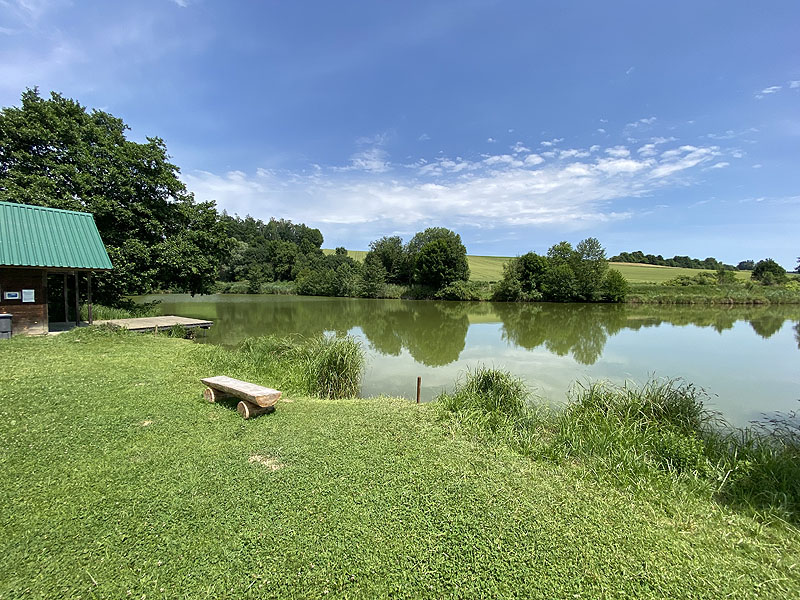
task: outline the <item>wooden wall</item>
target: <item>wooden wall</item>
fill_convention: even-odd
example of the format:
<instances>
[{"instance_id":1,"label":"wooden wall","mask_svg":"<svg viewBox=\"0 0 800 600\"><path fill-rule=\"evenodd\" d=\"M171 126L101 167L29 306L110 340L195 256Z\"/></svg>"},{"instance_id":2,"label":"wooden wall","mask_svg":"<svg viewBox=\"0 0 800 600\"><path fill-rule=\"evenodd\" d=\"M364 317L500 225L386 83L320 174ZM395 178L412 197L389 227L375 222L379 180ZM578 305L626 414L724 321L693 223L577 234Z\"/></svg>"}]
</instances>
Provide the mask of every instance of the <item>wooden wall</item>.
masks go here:
<instances>
[{"instance_id":1,"label":"wooden wall","mask_svg":"<svg viewBox=\"0 0 800 600\"><path fill-rule=\"evenodd\" d=\"M7 313L12 314L12 321L13 335L24 334L43 334L48 332L47 281L47 273L45 269L6 268L0 267L0 313ZM22 293L22 289L34 289L35 301L31 303L23 303L21 298L17 300L4 300L5 291L13 291Z\"/></svg>"}]
</instances>

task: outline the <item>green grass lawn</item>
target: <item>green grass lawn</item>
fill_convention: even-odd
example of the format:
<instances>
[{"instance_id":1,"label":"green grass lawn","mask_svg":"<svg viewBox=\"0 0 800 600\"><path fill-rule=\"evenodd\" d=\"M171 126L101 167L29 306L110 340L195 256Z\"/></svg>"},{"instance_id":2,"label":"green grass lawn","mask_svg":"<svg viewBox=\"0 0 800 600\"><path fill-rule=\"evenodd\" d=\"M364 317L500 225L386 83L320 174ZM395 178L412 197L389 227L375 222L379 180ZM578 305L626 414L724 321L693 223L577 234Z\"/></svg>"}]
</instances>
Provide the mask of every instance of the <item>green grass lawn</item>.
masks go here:
<instances>
[{"instance_id":1,"label":"green grass lawn","mask_svg":"<svg viewBox=\"0 0 800 600\"><path fill-rule=\"evenodd\" d=\"M702 270L641 264L625 263L610 263L611 267L620 271L630 283L658 283L682 275L695 276ZM470 280L479 282L492 281L499 281L503 274L503 266L511 257L480 256L468 255L468 261L470 269ZM348 255L356 260L363 261L366 251L348 251ZM742 280L750 280L750 271L736 271L736 276ZM332 254L334 250L327 249L322 251L328 254Z\"/></svg>"},{"instance_id":2,"label":"green grass lawn","mask_svg":"<svg viewBox=\"0 0 800 600\"><path fill-rule=\"evenodd\" d=\"M0 499L0 598L348 597L700 598L745 597L791 598L800 595L800 538L796 529L779 522L763 523L689 492L651 496L616 486L574 464L524 458L502 445L480 444L436 419L433 409L394 399L332 400L290 397L280 402L274 414L244 422L230 406L205 404L199 377L213 374L213 357L220 349L167 337L80 331L51 338L18 338L0 342Z\"/></svg>"}]
</instances>

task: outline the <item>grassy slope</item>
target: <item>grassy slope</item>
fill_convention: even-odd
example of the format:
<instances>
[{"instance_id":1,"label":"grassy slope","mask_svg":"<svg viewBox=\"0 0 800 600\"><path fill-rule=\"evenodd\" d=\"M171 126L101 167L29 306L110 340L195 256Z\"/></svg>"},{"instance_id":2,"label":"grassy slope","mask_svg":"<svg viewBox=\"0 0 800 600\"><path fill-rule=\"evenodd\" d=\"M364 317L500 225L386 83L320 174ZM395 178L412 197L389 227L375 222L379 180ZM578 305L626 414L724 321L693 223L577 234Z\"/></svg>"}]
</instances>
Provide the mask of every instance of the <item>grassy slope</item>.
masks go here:
<instances>
[{"instance_id":1,"label":"grassy slope","mask_svg":"<svg viewBox=\"0 0 800 600\"><path fill-rule=\"evenodd\" d=\"M578 468L528 460L502 448L479 447L433 420L431 408L391 399L328 401L292 397L272 415L246 422L228 407L203 403L198 378L209 374L208 359L215 349L181 340L132 334L104 336L83 331L47 339L19 338L0 344L0 468L0 525L0 598L25 596L150 597L332 597L476 597L796 597L800 588L795 566L800 558L800 539L783 525L764 525L694 496L645 498L582 475ZM281 467L276 470L249 460L256 454Z\"/></svg>"},{"instance_id":2,"label":"grassy slope","mask_svg":"<svg viewBox=\"0 0 800 600\"><path fill-rule=\"evenodd\" d=\"M661 282L682 275L694 276L702 270L641 264L625 263L611 263L612 268L619 270L630 283L652 283ZM502 278L503 266L509 259L509 257L482 256L468 255L471 277L472 281L498 281ZM366 251L348 251L348 255L357 260L363 260ZM750 272L742 272L736 271L736 276L743 280L749 280ZM332 254L334 250L322 250L328 254Z\"/></svg>"}]
</instances>

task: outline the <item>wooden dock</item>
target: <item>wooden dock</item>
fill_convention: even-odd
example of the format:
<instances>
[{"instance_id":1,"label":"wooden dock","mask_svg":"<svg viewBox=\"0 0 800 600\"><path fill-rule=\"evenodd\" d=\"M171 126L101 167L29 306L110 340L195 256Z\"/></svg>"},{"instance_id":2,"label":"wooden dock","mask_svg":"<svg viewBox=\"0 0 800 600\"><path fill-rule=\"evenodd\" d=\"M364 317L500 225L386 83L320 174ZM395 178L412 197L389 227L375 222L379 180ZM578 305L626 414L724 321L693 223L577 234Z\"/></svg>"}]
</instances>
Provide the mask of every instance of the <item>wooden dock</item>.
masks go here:
<instances>
[{"instance_id":1,"label":"wooden dock","mask_svg":"<svg viewBox=\"0 0 800 600\"><path fill-rule=\"evenodd\" d=\"M98 325L110 325L119 327L138 332L153 332L157 330L167 330L176 325L179 325L187 329L208 329L213 325L213 321L202 320L170 315L165 316L134 318L102 320L97 320L93 322Z\"/></svg>"}]
</instances>

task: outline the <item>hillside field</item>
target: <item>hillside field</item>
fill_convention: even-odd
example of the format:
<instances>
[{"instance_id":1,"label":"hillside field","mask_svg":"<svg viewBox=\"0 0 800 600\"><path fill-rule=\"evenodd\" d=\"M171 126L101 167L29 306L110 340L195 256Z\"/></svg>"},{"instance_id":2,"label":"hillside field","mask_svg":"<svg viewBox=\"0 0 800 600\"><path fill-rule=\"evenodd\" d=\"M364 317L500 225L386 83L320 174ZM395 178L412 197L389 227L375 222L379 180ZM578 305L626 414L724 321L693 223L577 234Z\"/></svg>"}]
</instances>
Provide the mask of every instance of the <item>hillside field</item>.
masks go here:
<instances>
[{"instance_id":1,"label":"hillside field","mask_svg":"<svg viewBox=\"0 0 800 600\"><path fill-rule=\"evenodd\" d=\"M619 270L630 283L658 283L682 275L694 276L703 270L632 263L610 263L612 268ZM480 256L468 255L471 277L472 281L497 281L501 279L503 266L511 257ZM360 251L348 250L348 255L358 261L363 261L367 251ZM743 280L748 280L750 276L750 271L737 271L736 276ZM323 253L332 254L334 250L324 248Z\"/></svg>"}]
</instances>

